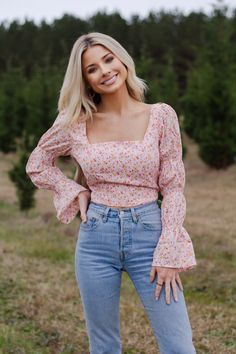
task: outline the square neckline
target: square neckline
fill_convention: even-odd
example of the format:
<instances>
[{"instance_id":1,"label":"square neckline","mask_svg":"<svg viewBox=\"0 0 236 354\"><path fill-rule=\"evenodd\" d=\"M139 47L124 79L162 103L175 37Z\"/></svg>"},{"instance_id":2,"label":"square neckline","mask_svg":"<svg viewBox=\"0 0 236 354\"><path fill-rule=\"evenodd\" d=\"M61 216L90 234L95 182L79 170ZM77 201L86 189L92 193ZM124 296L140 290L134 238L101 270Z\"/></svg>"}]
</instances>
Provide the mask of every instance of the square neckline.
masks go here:
<instances>
[{"instance_id":1,"label":"square neckline","mask_svg":"<svg viewBox=\"0 0 236 354\"><path fill-rule=\"evenodd\" d=\"M143 144L146 140L150 132L152 124L153 112L153 110L154 104L150 104L149 111L149 118L148 125L145 132L144 136L142 140L118 140L106 141L102 142L90 143L90 142L87 135L86 126L86 121L83 122L84 134L85 140L86 140L86 144L91 146L96 145L116 144L122 144L128 143L139 144Z\"/></svg>"}]
</instances>

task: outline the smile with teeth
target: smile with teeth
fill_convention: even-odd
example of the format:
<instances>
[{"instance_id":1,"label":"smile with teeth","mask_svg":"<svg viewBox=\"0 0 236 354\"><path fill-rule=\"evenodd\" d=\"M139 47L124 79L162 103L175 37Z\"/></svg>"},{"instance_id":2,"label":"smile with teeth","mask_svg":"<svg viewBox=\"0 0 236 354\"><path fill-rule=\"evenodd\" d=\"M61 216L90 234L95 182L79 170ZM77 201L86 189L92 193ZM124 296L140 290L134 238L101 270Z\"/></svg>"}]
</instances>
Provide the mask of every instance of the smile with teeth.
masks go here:
<instances>
[{"instance_id":1,"label":"smile with teeth","mask_svg":"<svg viewBox=\"0 0 236 354\"><path fill-rule=\"evenodd\" d=\"M109 79L101 83L104 85L109 85L113 84L116 80L118 74L116 74Z\"/></svg>"}]
</instances>

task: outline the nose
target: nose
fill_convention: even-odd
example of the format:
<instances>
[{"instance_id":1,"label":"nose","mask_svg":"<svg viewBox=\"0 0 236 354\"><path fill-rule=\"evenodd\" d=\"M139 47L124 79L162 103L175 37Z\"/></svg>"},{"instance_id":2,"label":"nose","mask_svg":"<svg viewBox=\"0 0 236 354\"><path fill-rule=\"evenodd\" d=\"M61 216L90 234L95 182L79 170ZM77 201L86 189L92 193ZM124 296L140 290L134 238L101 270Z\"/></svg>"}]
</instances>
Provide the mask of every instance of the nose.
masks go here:
<instances>
[{"instance_id":1,"label":"nose","mask_svg":"<svg viewBox=\"0 0 236 354\"><path fill-rule=\"evenodd\" d=\"M101 65L101 72L103 77L104 77L108 76L111 71L109 70L111 69L106 68L106 66Z\"/></svg>"}]
</instances>

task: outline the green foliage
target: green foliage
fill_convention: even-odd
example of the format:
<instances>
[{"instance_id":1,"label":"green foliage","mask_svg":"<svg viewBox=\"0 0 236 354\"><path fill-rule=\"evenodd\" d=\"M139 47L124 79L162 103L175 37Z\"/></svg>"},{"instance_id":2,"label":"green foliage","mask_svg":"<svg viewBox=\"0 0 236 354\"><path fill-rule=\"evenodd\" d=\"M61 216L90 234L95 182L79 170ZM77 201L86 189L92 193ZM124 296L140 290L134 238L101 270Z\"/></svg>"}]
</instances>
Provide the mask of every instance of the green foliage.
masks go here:
<instances>
[{"instance_id":1,"label":"green foliage","mask_svg":"<svg viewBox=\"0 0 236 354\"><path fill-rule=\"evenodd\" d=\"M58 93L60 84L62 80L62 76L58 68L52 67L47 67L43 68L34 68L34 74L28 82L26 89L26 101L28 113L28 119L26 123L26 130L27 134L33 134L37 141L42 134L46 131L54 120L57 114L56 108L57 108Z\"/></svg>"},{"instance_id":2,"label":"green foliage","mask_svg":"<svg viewBox=\"0 0 236 354\"><path fill-rule=\"evenodd\" d=\"M18 156L19 157L17 162L12 164L12 168L8 172L9 177L11 181L15 184L20 210L26 211L35 206L35 202L34 195L36 188L30 180L26 173L25 167L28 159L29 155L26 149L28 143L28 137L24 136L23 142L19 143Z\"/></svg>"},{"instance_id":3,"label":"green foliage","mask_svg":"<svg viewBox=\"0 0 236 354\"><path fill-rule=\"evenodd\" d=\"M16 142L16 138L21 136L27 116L27 110L25 94L26 82L23 72L22 68L10 68L7 72L3 74L0 83L0 150L6 153L13 151L15 151L17 143Z\"/></svg>"},{"instance_id":4,"label":"green foliage","mask_svg":"<svg viewBox=\"0 0 236 354\"><path fill-rule=\"evenodd\" d=\"M22 24L15 20L7 26L5 23L0 24L0 78L0 150L6 153L13 151L18 151L19 160L9 173L12 182L16 185L20 208L26 210L34 204L33 197L35 189L25 172L25 164L29 155L41 136L53 122L57 114L57 104L60 89L71 49L76 39L81 35L88 32L102 32L112 36L124 46L134 59L137 76L145 80L149 88L146 95L146 102L166 102L173 106L178 113L184 111L184 119L182 127L199 145L199 156L210 166L217 168L224 168L235 162L236 140L236 68L235 60L236 50L236 10L231 17L227 16L227 7L218 2L209 16L201 12L184 15L178 11L168 12L163 11L157 12L151 11L143 20L135 13L128 22L117 12L111 14L101 11L85 20L66 14L49 25L44 21L37 25L27 20ZM186 154L186 148L183 144L183 159Z\"/></svg>"},{"instance_id":5,"label":"green foliage","mask_svg":"<svg viewBox=\"0 0 236 354\"><path fill-rule=\"evenodd\" d=\"M210 166L218 169L227 167L235 162L236 148L236 67L234 60L234 49L230 42L232 32L232 28L226 16L226 8L215 8L211 22L208 27L206 33L206 42L204 47L200 50L194 65L188 76L188 84L186 93L181 100L184 106L185 115L184 126L185 131L199 144L199 156Z\"/></svg>"},{"instance_id":6,"label":"green foliage","mask_svg":"<svg viewBox=\"0 0 236 354\"><path fill-rule=\"evenodd\" d=\"M225 168L235 163L235 145L234 141L224 136L221 130L216 128L217 129L211 129L206 136L206 138L201 141L199 145L199 155L208 165L213 167L219 169Z\"/></svg>"}]
</instances>

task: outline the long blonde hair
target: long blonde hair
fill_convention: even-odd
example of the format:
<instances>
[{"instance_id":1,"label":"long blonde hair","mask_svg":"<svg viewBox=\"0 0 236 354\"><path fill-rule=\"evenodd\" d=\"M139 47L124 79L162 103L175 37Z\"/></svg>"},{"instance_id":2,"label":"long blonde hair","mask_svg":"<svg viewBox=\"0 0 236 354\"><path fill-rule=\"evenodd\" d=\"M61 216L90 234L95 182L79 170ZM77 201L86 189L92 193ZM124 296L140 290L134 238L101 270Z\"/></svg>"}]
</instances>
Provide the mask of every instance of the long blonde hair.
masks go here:
<instances>
[{"instance_id":1,"label":"long blonde hair","mask_svg":"<svg viewBox=\"0 0 236 354\"><path fill-rule=\"evenodd\" d=\"M87 85L83 75L82 66L82 54L89 48L95 45L101 45L113 53L125 66L127 70L127 76L126 83L128 92L130 96L138 101L144 102L146 92L149 88L143 79L137 77L134 62L132 58L121 44L109 35L97 32L90 32L79 37L74 44L70 56L69 61L61 89L58 104L58 112L64 112L64 118L61 124L63 128L67 128L71 125L80 121L84 121L90 118L93 119L93 113L97 111L97 105L101 100L100 94L95 92L91 92ZM86 179L80 166L78 164L74 179L74 180L88 189Z\"/></svg>"}]
</instances>

